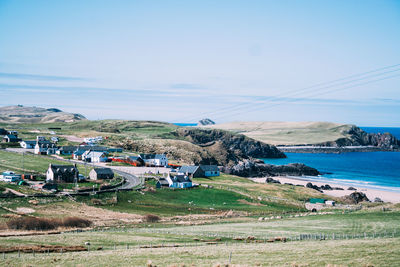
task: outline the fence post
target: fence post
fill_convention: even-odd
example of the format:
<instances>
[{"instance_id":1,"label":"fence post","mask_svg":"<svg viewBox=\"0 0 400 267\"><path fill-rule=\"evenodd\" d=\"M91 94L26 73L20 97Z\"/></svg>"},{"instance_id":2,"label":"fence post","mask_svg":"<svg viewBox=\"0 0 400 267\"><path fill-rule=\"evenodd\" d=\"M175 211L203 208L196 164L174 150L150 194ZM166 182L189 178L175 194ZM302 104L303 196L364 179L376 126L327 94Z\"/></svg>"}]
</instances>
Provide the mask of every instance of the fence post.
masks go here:
<instances>
[{"instance_id":1,"label":"fence post","mask_svg":"<svg viewBox=\"0 0 400 267\"><path fill-rule=\"evenodd\" d=\"M18 258L20 258L20 249L18 249Z\"/></svg>"},{"instance_id":2,"label":"fence post","mask_svg":"<svg viewBox=\"0 0 400 267\"><path fill-rule=\"evenodd\" d=\"M230 251L229 258L229 264L231 264L232 251L231 253Z\"/></svg>"},{"instance_id":3,"label":"fence post","mask_svg":"<svg viewBox=\"0 0 400 267\"><path fill-rule=\"evenodd\" d=\"M5 252L3 252L3 259L5 259Z\"/></svg>"}]
</instances>

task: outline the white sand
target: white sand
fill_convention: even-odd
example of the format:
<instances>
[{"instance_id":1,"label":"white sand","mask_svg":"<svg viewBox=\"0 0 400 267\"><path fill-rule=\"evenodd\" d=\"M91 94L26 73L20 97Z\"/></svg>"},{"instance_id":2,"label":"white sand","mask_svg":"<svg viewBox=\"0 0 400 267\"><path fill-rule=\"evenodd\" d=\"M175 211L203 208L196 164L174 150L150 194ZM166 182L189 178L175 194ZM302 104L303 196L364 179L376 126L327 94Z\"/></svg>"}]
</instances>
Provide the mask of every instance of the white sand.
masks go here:
<instances>
[{"instance_id":1,"label":"white sand","mask_svg":"<svg viewBox=\"0 0 400 267\"><path fill-rule=\"evenodd\" d=\"M324 194L336 197L340 197L351 194L351 193L356 191L348 190L346 189L351 186L347 185L334 182L318 182L305 180L307 179L303 177L298 177L298 178L290 176L291 177L278 177L272 177L273 179L278 180L283 184L286 183L290 183L296 185L305 185L309 182L315 185L320 186L328 184L332 187L340 187L346 190L324 190L323 189ZM386 202L396 203L400 203L400 193L389 191L382 190L378 189L364 188L356 186L352 186L357 189L357 191L364 193L368 197L371 202L377 197ZM264 183L267 178L253 178L252 180L256 182Z\"/></svg>"}]
</instances>

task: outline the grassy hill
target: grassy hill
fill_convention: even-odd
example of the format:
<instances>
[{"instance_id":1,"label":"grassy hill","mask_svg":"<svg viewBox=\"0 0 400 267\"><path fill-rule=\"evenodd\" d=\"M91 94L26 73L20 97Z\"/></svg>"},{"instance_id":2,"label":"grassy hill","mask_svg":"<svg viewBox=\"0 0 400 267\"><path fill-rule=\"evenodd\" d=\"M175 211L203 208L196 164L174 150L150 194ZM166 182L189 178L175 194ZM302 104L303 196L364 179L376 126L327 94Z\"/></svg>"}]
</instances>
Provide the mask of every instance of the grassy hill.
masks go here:
<instances>
[{"instance_id":1,"label":"grassy hill","mask_svg":"<svg viewBox=\"0 0 400 267\"><path fill-rule=\"evenodd\" d=\"M64 112L60 110L55 108L51 108L47 109L38 107L27 107L19 105L15 106L10 106L0 107L0 122L7 123L39 123L62 122L71 122L81 120L85 120L86 118L79 114L75 114Z\"/></svg>"},{"instance_id":2,"label":"grassy hill","mask_svg":"<svg viewBox=\"0 0 400 267\"><path fill-rule=\"evenodd\" d=\"M351 128L352 125L324 122L233 122L228 123L205 126L206 128L227 130L243 134L256 140L275 145L291 145L314 144L337 140L337 139L349 136L345 133Z\"/></svg>"}]
</instances>

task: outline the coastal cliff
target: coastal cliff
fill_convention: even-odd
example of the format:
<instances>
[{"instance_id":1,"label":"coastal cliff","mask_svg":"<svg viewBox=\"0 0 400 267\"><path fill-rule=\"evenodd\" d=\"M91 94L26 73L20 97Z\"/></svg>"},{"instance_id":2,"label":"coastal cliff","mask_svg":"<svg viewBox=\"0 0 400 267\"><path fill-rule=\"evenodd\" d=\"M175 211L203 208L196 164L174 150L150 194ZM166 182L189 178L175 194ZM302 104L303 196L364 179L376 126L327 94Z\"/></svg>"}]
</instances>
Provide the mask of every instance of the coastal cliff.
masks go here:
<instances>
[{"instance_id":1,"label":"coastal cliff","mask_svg":"<svg viewBox=\"0 0 400 267\"><path fill-rule=\"evenodd\" d=\"M400 141L390 133L368 133L356 126L354 124L350 129L343 133L349 136L345 138L340 138L335 141L329 142L324 142L316 145L323 146L333 147L356 146L371 146L387 150L400 149Z\"/></svg>"},{"instance_id":2,"label":"coastal cliff","mask_svg":"<svg viewBox=\"0 0 400 267\"><path fill-rule=\"evenodd\" d=\"M318 170L300 163L296 163L284 165L277 165L265 164L262 160L244 160L235 165L229 166L224 167L224 172L235 175L243 177L255 177L276 176L285 175L300 176L304 175L311 176L316 176L320 174Z\"/></svg>"}]
</instances>

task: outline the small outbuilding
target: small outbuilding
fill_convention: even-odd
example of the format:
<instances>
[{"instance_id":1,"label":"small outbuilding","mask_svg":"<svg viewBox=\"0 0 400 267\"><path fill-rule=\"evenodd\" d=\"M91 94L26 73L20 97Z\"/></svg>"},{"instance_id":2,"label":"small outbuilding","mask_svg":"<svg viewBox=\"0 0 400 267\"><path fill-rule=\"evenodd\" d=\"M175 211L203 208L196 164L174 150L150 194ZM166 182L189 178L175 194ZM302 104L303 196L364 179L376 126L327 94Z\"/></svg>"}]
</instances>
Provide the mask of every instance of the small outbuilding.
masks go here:
<instances>
[{"instance_id":1,"label":"small outbuilding","mask_svg":"<svg viewBox=\"0 0 400 267\"><path fill-rule=\"evenodd\" d=\"M114 179L114 172L109 168L94 168L94 169L90 171L89 176L90 179L93 180Z\"/></svg>"}]
</instances>

